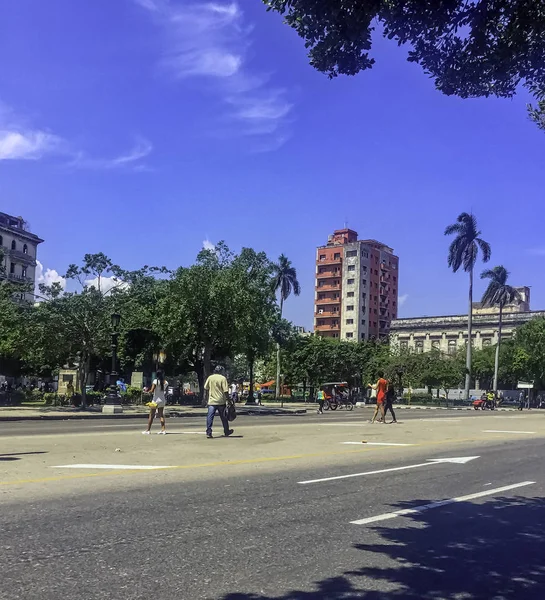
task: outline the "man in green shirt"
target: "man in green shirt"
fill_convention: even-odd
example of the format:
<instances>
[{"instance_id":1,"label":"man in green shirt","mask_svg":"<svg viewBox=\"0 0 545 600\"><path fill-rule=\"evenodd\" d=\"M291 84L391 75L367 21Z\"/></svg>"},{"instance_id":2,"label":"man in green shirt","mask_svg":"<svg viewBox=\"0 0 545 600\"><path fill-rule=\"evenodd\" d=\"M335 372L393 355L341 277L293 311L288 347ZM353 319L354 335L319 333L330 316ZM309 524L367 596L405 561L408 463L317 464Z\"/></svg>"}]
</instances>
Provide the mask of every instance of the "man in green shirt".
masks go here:
<instances>
[{"instance_id":1,"label":"man in green shirt","mask_svg":"<svg viewBox=\"0 0 545 600\"><path fill-rule=\"evenodd\" d=\"M233 434L235 430L229 429L229 424L226 412L226 406L229 396L229 388L227 380L224 374L224 367L217 366L213 374L206 380L204 388L207 399L208 409L206 435L208 439L212 439L212 429L215 413L219 414L224 430L224 435L227 437Z\"/></svg>"}]
</instances>

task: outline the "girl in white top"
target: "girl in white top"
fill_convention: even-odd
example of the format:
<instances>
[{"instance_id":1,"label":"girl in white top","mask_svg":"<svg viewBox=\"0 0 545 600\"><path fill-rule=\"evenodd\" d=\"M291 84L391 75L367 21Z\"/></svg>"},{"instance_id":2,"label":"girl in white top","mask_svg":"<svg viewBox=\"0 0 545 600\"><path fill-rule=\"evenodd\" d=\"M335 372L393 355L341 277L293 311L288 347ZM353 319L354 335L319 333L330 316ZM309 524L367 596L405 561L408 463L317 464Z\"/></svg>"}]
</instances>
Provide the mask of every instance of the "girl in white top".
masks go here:
<instances>
[{"instance_id":1,"label":"girl in white top","mask_svg":"<svg viewBox=\"0 0 545 600\"><path fill-rule=\"evenodd\" d=\"M153 402L157 405L150 407L150 411L147 430L144 431L143 434L149 435L155 417L156 411L158 412L161 424L161 430L157 433L162 435L166 434L165 427L165 423L164 410L166 403L165 391L168 389L168 382L165 380L162 372L158 371L152 385L150 391L153 395Z\"/></svg>"}]
</instances>

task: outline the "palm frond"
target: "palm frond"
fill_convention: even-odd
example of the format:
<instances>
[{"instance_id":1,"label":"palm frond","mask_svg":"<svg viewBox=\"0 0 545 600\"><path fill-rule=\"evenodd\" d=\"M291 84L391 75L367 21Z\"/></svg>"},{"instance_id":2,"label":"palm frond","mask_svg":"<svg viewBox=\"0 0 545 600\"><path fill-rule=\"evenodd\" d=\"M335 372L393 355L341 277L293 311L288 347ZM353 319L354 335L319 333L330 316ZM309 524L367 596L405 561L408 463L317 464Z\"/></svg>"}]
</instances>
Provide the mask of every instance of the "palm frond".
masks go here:
<instances>
[{"instance_id":1,"label":"palm frond","mask_svg":"<svg viewBox=\"0 0 545 600\"><path fill-rule=\"evenodd\" d=\"M490 269L487 269L482 272L480 276L481 279L495 279L495 271Z\"/></svg>"},{"instance_id":2,"label":"palm frond","mask_svg":"<svg viewBox=\"0 0 545 600\"><path fill-rule=\"evenodd\" d=\"M478 248L476 243L473 241L466 246L463 257L463 267L466 272L471 271L474 267L476 263L478 254Z\"/></svg>"},{"instance_id":3,"label":"palm frond","mask_svg":"<svg viewBox=\"0 0 545 600\"><path fill-rule=\"evenodd\" d=\"M458 223L456 223L446 227L445 230L444 235L448 236L453 234L456 233L458 234L463 233L464 229L465 229L464 226Z\"/></svg>"},{"instance_id":4,"label":"palm frond","mask_svg":"<svg viewBox=\"0 0 545 600\"><path fill-rule=\"evenodd\" d=\"M482 303L486 306L498 306L503 307L516 301L520 302L521 299L518 291L510 285L506 284L510 273L501 264L491 269L485 270L481 275L482 279L487 278L491 280L482 297Z\"/></svg>"},{"instance_id":5,"label":"palm frond","mask_svg":"<svg viewBox=\"0 0 545 600\"><path fill-rule=\"evenodd\" d=\"M448 266L452 268L453 272L457 272L462 264L463 261L464 247L463 239L459 237L456 237L451 244L449 248L448 257Z\"/></svg>"},{"instance_id":6,"label":"palm frond","mask_svg":"<svg viewBox=\"0 0 545 600\"><path fill-rule=\"evenodd\" d=\"M286 256L283 253L279 258L277 263L274 263L272 267L273 272L273 276L271 281L271 285L275 294L280 290L280 298L284 301L291 295L292 291L296 295L300 295L300 285L297 279L297 274L296 270Z\"/></svg>"},{"instance_id":7,"label":"palm frond","mask_svg":"<svg viewBox=\"0 0 545 600\"><path fill-rule=\"evenodd\" d=\"M489 261L491 257L491 247L489 243L485 241L481 238L477 237L476 240L477 244L478 244L483 255L482 259L485 263Z\"/></svg>"}]
</instances>

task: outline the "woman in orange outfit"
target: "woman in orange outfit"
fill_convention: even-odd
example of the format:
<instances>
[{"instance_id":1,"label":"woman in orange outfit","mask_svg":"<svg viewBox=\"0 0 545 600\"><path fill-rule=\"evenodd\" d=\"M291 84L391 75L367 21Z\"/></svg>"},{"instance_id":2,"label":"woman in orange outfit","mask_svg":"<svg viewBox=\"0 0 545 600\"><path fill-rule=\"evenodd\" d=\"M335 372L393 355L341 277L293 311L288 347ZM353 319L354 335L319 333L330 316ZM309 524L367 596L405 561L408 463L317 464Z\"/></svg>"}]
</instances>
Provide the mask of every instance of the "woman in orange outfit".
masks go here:
<instances>
[{"instance_id":1,"label":"woman in orange outfit","mask_svg":"<svg viewBox=\"0 0 545 600\"><path fill-rule=\"evenodd\" d=\"M379 370L378 377L379 377L375 385L369 384L369 387L377 391L376 406L374 414L371 423L374 423L380 409L381 415L380 422L385 423L385 417L384 404L386 397L388 382L384 377L384 372Z\"/></svg>"}]
</instances>

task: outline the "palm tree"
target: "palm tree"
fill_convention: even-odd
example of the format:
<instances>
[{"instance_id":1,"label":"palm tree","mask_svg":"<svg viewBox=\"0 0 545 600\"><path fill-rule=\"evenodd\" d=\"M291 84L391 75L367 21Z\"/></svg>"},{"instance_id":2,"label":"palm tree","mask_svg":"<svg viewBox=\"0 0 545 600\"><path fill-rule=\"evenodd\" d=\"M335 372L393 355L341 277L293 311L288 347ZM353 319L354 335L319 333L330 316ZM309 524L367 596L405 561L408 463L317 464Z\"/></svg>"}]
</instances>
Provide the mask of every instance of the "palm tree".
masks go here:
<instances>
[{"instance_id":1,"label":"palm tree","mask_svg":"<svg viewBox=\"0 0 545 600\"><path fill-rule=\"evenodd\" d=\"M299 296L301 289L297 277L297 273L295 268L284 254L281 254L277 263L273 264L273 277L272 284L275 294L280 290L280 316L282 319L283 307L284 302L293 292L295 296ZM277 359L276 382L276 397L278 398L280 394L280 344L277 344Z\"/></svg>"},{"instance_id":2,"label":"palm tree","mask_svg":"<svg viewBox=\"0 0 545 600\"><path fill-rule=\"evenodd\" d=\"M463 212L458 216L457 222L445 228L445 235L456 235L449 248L448 259L448 264L454 273L462 267L465 272L469 273L468 331L467 342L466 361L465 397L468 401L471 381L472 337L473 295L473 279L474 269L480 249L483 262L489 262L491 254L491 246L480 237L481 233L477 228L477 222L474 215Z\"/></svg>"},{"instance_id":3,"label":"palm tree","mask_svg":"<svg viewBox=\"0 0 545 600\"><path fill-rule=\"evenodd\" d=\"M503 308L507 305L520 300L520 294L516 289L507 283L509 272L501 265L481 272L481 279L489 279L490 282L482 297L482 304L486 306L499 306L498 342L496 346L494 371L493 390L496 395L498 384L499 358L501 340Z\"/></svg>"}]
</instances>

